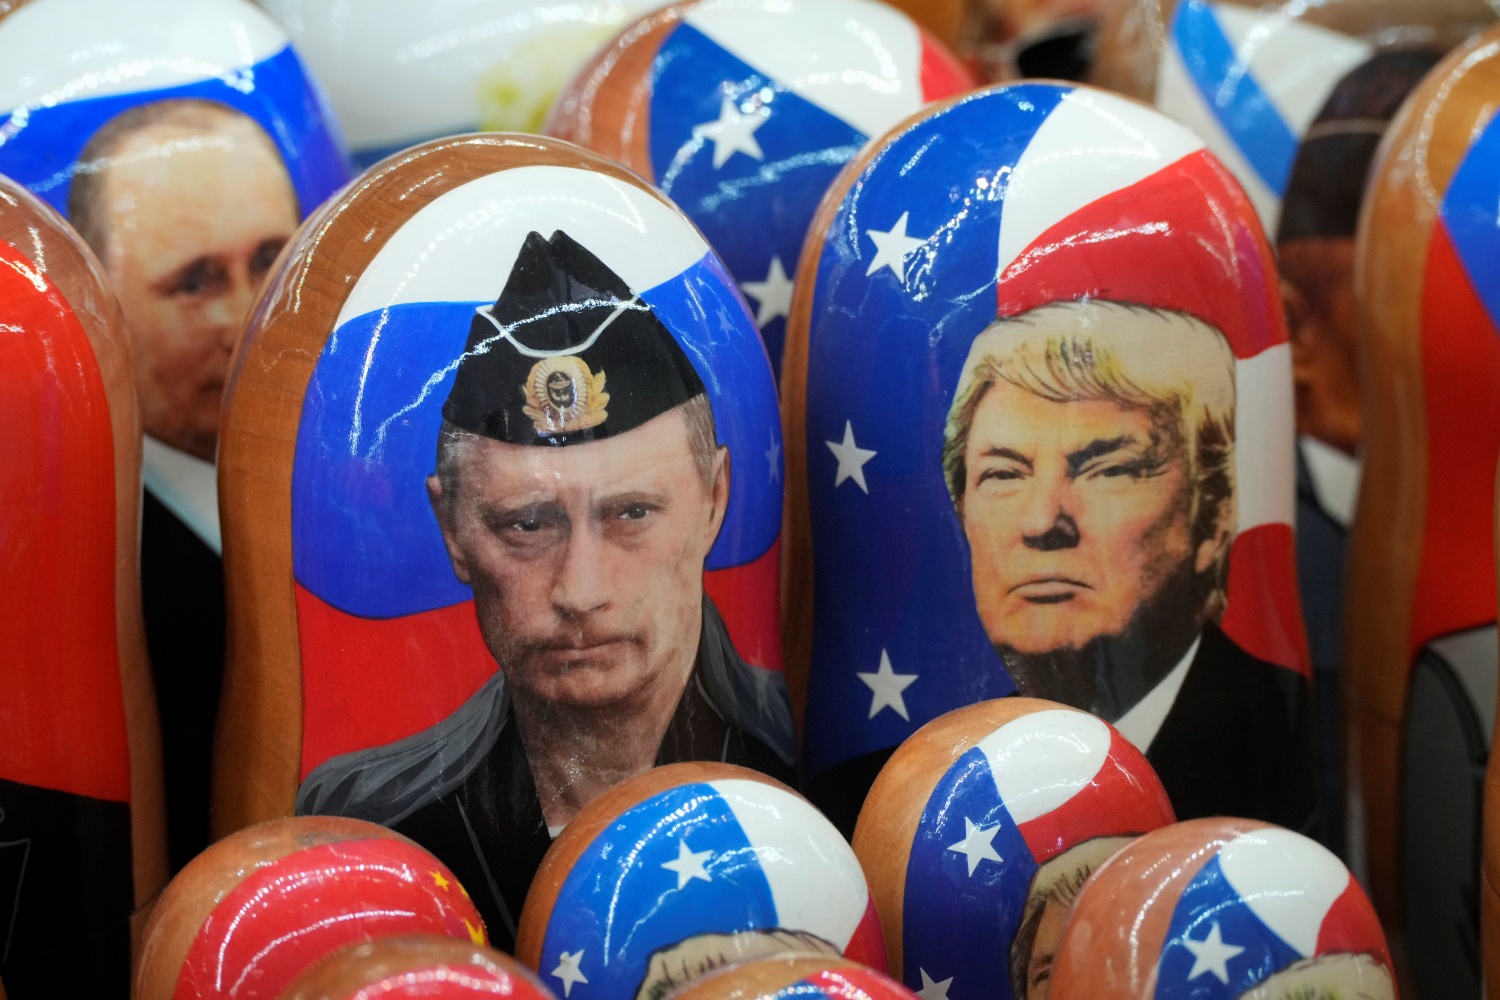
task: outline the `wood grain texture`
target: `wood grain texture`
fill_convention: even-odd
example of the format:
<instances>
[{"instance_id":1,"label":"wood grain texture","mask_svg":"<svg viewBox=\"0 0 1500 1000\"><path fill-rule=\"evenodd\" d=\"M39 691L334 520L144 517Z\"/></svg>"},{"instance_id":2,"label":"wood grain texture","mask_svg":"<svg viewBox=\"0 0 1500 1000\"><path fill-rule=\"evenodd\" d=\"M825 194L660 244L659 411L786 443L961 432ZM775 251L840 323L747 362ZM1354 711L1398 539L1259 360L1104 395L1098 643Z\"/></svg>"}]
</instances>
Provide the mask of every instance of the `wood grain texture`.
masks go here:
<instances>
[{"instance_id":1,"label":"wood grain texture","mask_svg":"<svg viewBox=\"0 0 1500 1000\"><path fill-rule=\"evenodd\" d=\"M905 982L903 932L908 854L933 791L952 765L986 736L1015 719L1040 711L1063 709L1067 706L1039 699L1016 697L987 701L957 709L924 725L901 745L880 772L867 797L854 832L853 845L868 882L882 925L891 977Z\"/></svg>"},{"instance_id":2,"label":"wood grain texture","mask_svg":"<svg viewBox=\"0 0 1500 1000\"><path fill-rule=\"evenodd\" d=\"M1079 894L1058 945L1051 974L1050 1000L1137 1000L1154 995L1157 958L1168 933L1178 895L1227 842L1253 830L1271 828L1269 824L1244 819L1212 818L1184 822L1149 833L1121 849L1094 871Z\"/></svg>"},{"instance_id":3,"label":"wood grain texture","mask_svg":"<svg viewBox=\"0 0 1500 1000\"><path fill-rule=\"evenodd\" d=\"M685 13L700 0L685 0L646 15L622 31L611 44L594 56L556 100L543 125L542 133L591 149L649 180L654 174L650 151L650 112L654 61L664 39L682 23Z\"/></svg>"},{"instance_id":4,"label":"wood grain texture","mask_svg":"<svg viewBox=\"0 0 1500 1000\"><path fill-rule=\"evenodd\" d=\"M1345 605L1343 684L1346 765L1353 845L1363 845L1354 858L1367 864L1367 887L1396 949L1400 950L1398 847L1400 738L1412 661L1412 613L1426 513L1428 431L1423 387L1422 328L1423 284L1431 235L1444 193L1467 150L1500 101L1500 29L1496 27L1449 54L1418 87L1392 123L1373 168L1360 222L1355 275L1360 337L1364 466L1356 522L1350 536Z\"/></svg>"},{"instance_id":5,"label":"wood grain texture","mask_svg":"<svg viewBox=\"0 0 1500 1000\"><path fill-rule=\"evenodd\" d=\"M232 363L225 397L219 455L219 493L226 577L227 657L215 757L213 832L217 836L292 812L298 783L302 734L301 667L292 573L291 479L304 392L345 299L366 266L400 226L437 197L475 178L519 166L558 165L590 170L644 188L629 172L597 155L551 139L485 133L439 140L414 147L377 164L302 224L257 300Z\"/></svg>"},{"instance_id":6,"label":"wood grain texture","mask_svg":"<svg viewBox=\"0 0 1500 1000\"><path fill-rule=\"evenodd\" d=\"M578 813L555 840L545 856L528 893L518 926L515 956L532 969L538 968L546 932L565 881L580 858L602 833L625 811L669 789L692 783L735 779L760 782L801 798L783 783L751 769L718 762L684 762L656 767L616 785L593 800Z\"/></svg>"},{"instance_id":7,"label":"wood grain texture","mask_svg":"<svg viewBox=\"0 0 1500 1000\"><path fill-rule=\"evenodd\" d=\"M150 917L132 994L137 1000L165 1000L174 994L181 970L199 929L226 895L255 871L279 859L318 845L360 840L393 839L410 843L406 838L377 825L358 820L333 817L304 817L267 822L241 831L214 844L188 864L168 885Z\"/></svg>"},{"instance_id":8,"label":"wood grain texture","mask_svg":"<svg viewBox=\"0 0 1500 1000\"><path fill-rule=\"evenodd\" d=\"M519 1000L552 1000L551 995L521 963L497 951L437 935L410 935L354 944L333 953L281 994L281 1000L356 1000L365 988L404 974L444 970L473 970L477 979L467 990L460 980L451 982L439 996L479 995L504 995ZM430 982L425 985L414 984L410 993L401 992L399 996L427 996L436 986ZM499 988L496 981L509 982L509 990Z\"/></svg>"},{"instance_id":9,"label":"wood grain texture","mask_svg":"<svg viewBox=\"0 0 1500 1000\"><path fill-rule=\"evenodd\" d=\"M760 1000L776 996L780 992L806 978L828 971L864 969L861 965L850 960L820 955L786 955L780 957L733 963L670 994L671 1000Z\"/></svg>"},{"instance_id":10,"label":"wood grain texture","mask_svg":"<svg viewBox=\"0 0 1500 1000\"><path fill-rule=\"evenodd\" d=\"M116 483L115 585L116 629L127 736L130 749L130 802L136 914L132 921L134 953L138 951L147 911L168 878L160 738L152 678L146 650L140 593L139 554L141 436L129 343L120 309L98 260L60 215L7 178L0 177L0 239L19 249L65 297L85 331L95 354L110 408Z\"/></svg>"}]
</instances>

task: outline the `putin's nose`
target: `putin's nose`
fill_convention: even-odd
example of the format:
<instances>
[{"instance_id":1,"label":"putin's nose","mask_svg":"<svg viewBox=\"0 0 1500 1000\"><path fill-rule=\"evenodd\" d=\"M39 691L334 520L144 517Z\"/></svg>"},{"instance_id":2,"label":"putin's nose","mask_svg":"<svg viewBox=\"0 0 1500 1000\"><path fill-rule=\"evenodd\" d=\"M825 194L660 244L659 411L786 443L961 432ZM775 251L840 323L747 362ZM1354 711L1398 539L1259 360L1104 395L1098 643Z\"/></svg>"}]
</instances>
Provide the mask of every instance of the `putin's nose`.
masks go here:
<instances>
[{"instance_id":1,"label":"putin's nose","mask_svg":"<svg viewBox=\"0 0 1500 1000\"><path fill-rule=\"evenodd\" d=\"M571 527L557 557L559 561L553 583L551 598L554 606L561 616L570 620L582 617L608 604L608 582L605 577L606 553L602 535L595 525L585 522Z\"/></svg>"}]
</instances>

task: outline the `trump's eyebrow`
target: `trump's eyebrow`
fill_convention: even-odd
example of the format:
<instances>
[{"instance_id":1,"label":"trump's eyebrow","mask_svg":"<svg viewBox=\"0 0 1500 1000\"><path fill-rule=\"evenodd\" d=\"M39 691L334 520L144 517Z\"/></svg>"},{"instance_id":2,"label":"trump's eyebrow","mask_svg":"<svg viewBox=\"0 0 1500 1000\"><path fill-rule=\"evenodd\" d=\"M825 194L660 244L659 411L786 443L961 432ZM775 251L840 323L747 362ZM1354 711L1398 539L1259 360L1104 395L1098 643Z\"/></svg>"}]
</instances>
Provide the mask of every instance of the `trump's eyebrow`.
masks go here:
<instances>
[{"instance_id":1,"label":"trump's eyebrow","mask_svg":"<svg viewBox=\"0 0 1500 1000\"><path fill-rule=\"evenodd\" d=\"M981 457L992 458L1003 458L1022 464L1028 469L1034 469L1034 464L1031 459L1010 448L1001 446L992 446L983 452Z\"/></svg>"},{"instance_id":2,"label":"trump's eyebrow","mask_svg":"<svg viewBox=\"0 0 1500 1000\"><path fill-rule=\"evenodd\" d=\"M1096 439L1088 444L1068 454L1066 458L1070 475L1075 475L1084 464L1096 458L1113 453L1135 442L1135 436L1127 434L1108 439Z\"/></svg>"}]
</instances>

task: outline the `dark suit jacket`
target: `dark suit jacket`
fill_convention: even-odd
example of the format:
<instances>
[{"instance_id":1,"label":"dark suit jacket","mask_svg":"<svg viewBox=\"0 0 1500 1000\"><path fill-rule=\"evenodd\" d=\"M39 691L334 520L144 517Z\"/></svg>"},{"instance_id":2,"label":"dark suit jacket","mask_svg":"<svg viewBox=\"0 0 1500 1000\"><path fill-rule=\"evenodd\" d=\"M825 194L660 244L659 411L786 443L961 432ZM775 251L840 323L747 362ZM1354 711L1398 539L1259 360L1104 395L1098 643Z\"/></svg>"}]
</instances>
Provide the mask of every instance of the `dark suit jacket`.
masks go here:
<instances>
[{"instance_id":1,"label":"dark suit jacket","mask_svg":"<svg viewBox=\"0 0 1500 1000\"><path fill-rule=\"evenodd\" d=\"M225 597L222 559L148 490L143 490L141 560L142 599L146 636L160 718L164 783L166 794L169 861L174 873L209 845L209 785L214 732L221 692L225 645Z\"/></svg>"},{"instance_id":2,"label":"dark suit jacket","mask_svg":"<svg viewBox=\"0 0 1500 1000\"><path fill-rule=\"evenodd\" d=\"M1212 622L1204 627L1201 644L1175 701L1146 754L1171 798L1179 820L1219 815L1265 820L1305 833L1314 831L1316 805L1311 698L1308 681L1293 671L1257 659L1237 646Z\"/></svg>"},{"instance_id":3,"label":"dark suit jacket","mask_svg":"<svg viewBox=\"0 0 1500 1000\"><path fill-rule=\"evenodd\" d=\"M312 771L298 792L297 813L346 815L381 823L409 836L443 861L457 875L484 919L494 945L512 951L522 903L551 840L501 676L497 675L446 721L395 744L333 758ZM780 675L746 664L736 653L716 609L705 596L703 627L697 662L659 749L656 764L698 760L723 761L750 767L789 783L794 780L792 723L785 685Z\"/></svg>"}]
</instances>

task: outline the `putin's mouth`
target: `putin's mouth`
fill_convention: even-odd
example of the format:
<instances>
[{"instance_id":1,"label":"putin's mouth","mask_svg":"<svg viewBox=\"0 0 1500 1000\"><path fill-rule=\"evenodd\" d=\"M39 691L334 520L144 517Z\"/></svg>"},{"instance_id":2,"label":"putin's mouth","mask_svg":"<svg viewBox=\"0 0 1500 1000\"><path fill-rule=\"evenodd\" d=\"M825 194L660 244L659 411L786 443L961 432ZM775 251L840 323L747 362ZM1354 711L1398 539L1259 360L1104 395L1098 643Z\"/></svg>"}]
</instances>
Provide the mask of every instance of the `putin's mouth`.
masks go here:
<instances>
[{"instance_id":1,"label":"putin's mouth","mask_svg":"<svg viewBox=\"0 0 1500 1000\"><path fill-rule=\"evenodd\" d=\"M1070 601L1076 596L1079 590L1092 589L1089 585L1076 579L1059 576L1043 576L1029 578L1009 589L1008 594L1014 594L1029 603L1043 605L1058 604Z\"/></svg>"}]
</instances>

